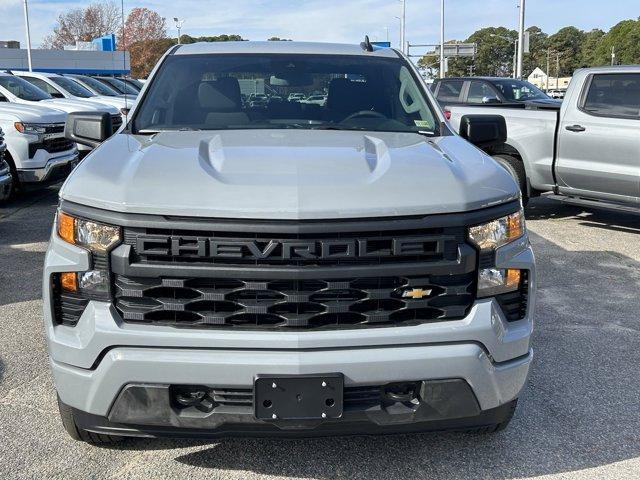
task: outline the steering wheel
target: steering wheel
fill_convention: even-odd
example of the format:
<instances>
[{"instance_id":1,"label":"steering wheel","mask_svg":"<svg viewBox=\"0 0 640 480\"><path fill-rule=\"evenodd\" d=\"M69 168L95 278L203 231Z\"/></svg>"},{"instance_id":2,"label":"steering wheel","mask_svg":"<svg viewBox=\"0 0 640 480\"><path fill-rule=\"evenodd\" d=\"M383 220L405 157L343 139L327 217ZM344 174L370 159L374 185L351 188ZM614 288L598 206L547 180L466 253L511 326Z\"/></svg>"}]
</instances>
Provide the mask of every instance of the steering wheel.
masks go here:
<instances>
[{"instance_id":1,"label":"steering wheel","mask_svg":"<svg viewBox=\"0 0 640 480\"><path fill-rule=\"evenodd\" d=\"M387 118L384 114L371 110L362 110L349 115L339 123L343 123L360 117L367 117L387 119Z\"/></svg>"}]
</instances>

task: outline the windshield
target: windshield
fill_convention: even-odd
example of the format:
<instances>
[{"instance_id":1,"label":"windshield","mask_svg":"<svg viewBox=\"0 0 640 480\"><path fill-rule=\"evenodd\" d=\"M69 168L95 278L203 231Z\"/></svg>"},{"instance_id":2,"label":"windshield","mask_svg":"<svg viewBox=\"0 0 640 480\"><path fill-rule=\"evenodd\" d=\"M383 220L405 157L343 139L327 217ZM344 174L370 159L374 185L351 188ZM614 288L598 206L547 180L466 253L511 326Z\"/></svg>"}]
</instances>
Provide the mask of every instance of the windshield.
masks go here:
<instances>
[{"instance_id":1,"label":"windshield","mask_svg":"<svg viewBox=\"0 0 640 480\"><path fill-rule=\"evenodd\" d=\"M87 89L73 80L65 77L49 77L52 81L64 89L72 95L76 97L87 98L95 96L92 92Z\"/></svg>"},{"instance_id":2,"label":"windshield","mask_svg":"<svg viewBox=\"0 0 640 480\"><path fill-rule=\"evenodd\" d=\"M100 95L109 96L117 96L121 94L111 87L95 79L90 77L83 76L81 77L77 77L77 80L82 82L85 85L92 89L96 93Z\"/></svg>"},{"instance_id":3,"label":"windshield","mask_svg":"<svg viewBox=\"0 0 640 480\"><path fill-rule=\"evenodd\" d=\"M104 77L100 79L106 82L115 89L121 93L128 94L136 96L139 92L135 88L123 81L119 79L109 77L109 78Z\"/></svg>"},{"instance_id":4,"label":"windshield","mask_svg":"<svg viewBox=\"0 0 640 480\"><path fill-rule=\"evenodd\" d=\"M2 75L0 78L0 86L4 88L17 97L23 100L32 101L39 101L53 98L52 96L25 80L19 77L10 75Z\"/></svg>"},{"instance_id":5,"label":"windshield","mask_svg":"<svg viewBox=\"0 0 640 480\"><path fill-rule=\"evenodd\" d=\"M546 94L533 85L528 82L514 79L506 79L502 80L492 80L492 82L497 89L503 94L507 101L520 102L528 100L544 100L549 98Z\"/></svg>"},{"instance_id":6,"label":"windshield","mask_svg":"<svg viewBox=\"0 0 640 480\"><path fill-rule=\"evenodd\" d=\"M134 119L134 131L150 132L162 130L270 129L277 128L328 129L436 133L439 127L437 119L417 80L402 59L363 56L252 54L236 55L176 55L167 57L157 74ZM326 96L326 103L310 103L303 100L308 96L320 93Z\"/></svg>"}]
</instances>

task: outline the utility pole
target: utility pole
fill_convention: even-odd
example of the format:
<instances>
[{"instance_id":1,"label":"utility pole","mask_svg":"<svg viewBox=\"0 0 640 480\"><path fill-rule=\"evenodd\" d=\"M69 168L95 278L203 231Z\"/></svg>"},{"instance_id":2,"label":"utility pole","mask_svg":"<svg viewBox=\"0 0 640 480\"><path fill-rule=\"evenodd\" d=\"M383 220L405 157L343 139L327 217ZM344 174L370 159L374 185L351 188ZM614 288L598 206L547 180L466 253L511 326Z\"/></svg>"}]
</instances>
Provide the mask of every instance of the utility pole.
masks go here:
<instances>
[{"instance_id":1,"label":"utility pole","mask_svg":"<svg viewBox=\"0 0 640 480\"><path fill-rule=\"evenodd\" d=\"M178 35L177 42L179 46L181 43L181 28L184 22L185 22L184 18L183 21L176 17L174 17L174 21L177 29Z\"/></svg>"},{"instance_id":2,"label":"utility pole","mask_svg":"<svg viewBox=\"0 0 640 480\"><path fill-rule=\"evenodd\" d=\"M518 48L519 42L517 38L514 42L514 47L513 66L513 70L512 74L514 79L518 78L517 68L517 62Z\"/></svg>"},{"instance_id":3,"label":"utility pole","mask_svg":"<svg viewBox=\"0 0 640 480\"><path fill-rule=\"evenodd\" d=\"M546 92L550 91L549 90L549 86L550 68L550 49L547 49L547 58L546 73L545 71L546 77L546 83L545 81L546 88Z\"/></svg>"},{"instance_id":4,"label":"utility pole","mask_svg":"<svg viewBox=\"0 0 640 480\"><path fill-rule=\"evenodd\" d=\"M387 26L383 27L385 28L386 34L386 41L389 42L389 27Z\"/></svg>"},{"instance_id":5,"label":"utility pole","mask_svg":"<svg viewBox=\"0 0 640 480\"><path fill-rule=\"evenodd\" d=\"M612 66L615 65L615 46L612 46L611 55L611 64Z\"/></svg>"},{"instance_id":6,"label":"utility pole","mask_svg":"<svg viewBox=\"0 0 640 480\"><path fill-rule=\"evenodd\" d=\"M559 88L559 71L560 65L559 60L560 56L559 52L556 52L556 90L560 89Z\"/></svg>"},{"instance_id":7,"label":"utility pole","mask_svg":"<svg viewBox=\"0 0 640 480\"><path fill-rule=\"evenodd\" d=\"M517 54L517 61L516 78L521 79L522 77L523 60L524 50L524 42L525 8L525 0L520 0L519 25L518 43Z\"/></svg>"},{"instance_id":8,"label":"utility pole","mask_svg":"<svg viewBox=\"0 0 640 480\"><path fill-rule=\"evenodd\" d=\"M444 44L445 40L444 39L445 17L445 0L441 0L441 7L440 30L440 78L445 78L445 63Z\"/></svg>"},{"instance_id":9,"label":"utility pole","mask_svg":"<svg viewBox=\"0 0 640 480\"><path fill-rule=\"evenodd\" d=\"M24 0L23 4L24 10L25 24L27 41L27 45L28 67L29 71L32 72L32 64L31 47L30 30L28 12L28 7L27 0Z\"/></svg>"}]
</instances>

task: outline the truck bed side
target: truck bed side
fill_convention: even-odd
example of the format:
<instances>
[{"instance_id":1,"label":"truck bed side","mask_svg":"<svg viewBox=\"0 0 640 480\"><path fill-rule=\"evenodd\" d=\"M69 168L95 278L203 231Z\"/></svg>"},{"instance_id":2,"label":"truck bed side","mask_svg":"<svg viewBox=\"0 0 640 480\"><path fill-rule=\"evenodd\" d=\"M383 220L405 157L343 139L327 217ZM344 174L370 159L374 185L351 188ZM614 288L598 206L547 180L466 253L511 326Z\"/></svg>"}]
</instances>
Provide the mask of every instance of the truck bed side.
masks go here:
<instances>
[{"instance_id":1,"label":"truck bed side","mask_svg":"<svg viewBox=\"0 0 640 480\"><path fill-rule=\"evenodd\" d=\"M546 191L553 190L554 185L553 164L555 156L556 134L559 116L559 109L536 109L483 106L451 106L445 108L452 113L450 121L455 131L459 131L460 121L463 115L500 115L504 117L507 125L507 143L504 148L488 151L489 154L504 153L515 154L522 159L531 187L537 190Z\"/></svg>"}]
</instances>

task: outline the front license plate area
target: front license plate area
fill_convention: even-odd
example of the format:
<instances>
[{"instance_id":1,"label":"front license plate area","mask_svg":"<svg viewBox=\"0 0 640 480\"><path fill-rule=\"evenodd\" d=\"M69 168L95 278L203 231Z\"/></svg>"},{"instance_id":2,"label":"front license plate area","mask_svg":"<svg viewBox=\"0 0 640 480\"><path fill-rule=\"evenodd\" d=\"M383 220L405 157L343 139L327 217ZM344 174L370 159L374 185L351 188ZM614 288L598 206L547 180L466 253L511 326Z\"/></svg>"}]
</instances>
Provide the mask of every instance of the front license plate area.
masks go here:
<instances>
[{"instance_id":1,"label":"front license plate area","mask_svg":"<svg viewBox=\"0 0 640 480\"><path fill-rule=\"evenodd\" d=\"M255 379L254 390L254 406L256 419L264 420L298 420L333 419L342 417L343 407L343 386L344 382L342 374L324 374L326 375L294 376L259 376Z\"/></svg>"}]
</instances>

